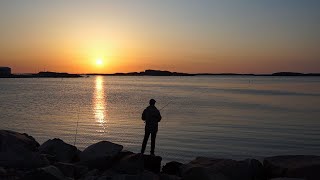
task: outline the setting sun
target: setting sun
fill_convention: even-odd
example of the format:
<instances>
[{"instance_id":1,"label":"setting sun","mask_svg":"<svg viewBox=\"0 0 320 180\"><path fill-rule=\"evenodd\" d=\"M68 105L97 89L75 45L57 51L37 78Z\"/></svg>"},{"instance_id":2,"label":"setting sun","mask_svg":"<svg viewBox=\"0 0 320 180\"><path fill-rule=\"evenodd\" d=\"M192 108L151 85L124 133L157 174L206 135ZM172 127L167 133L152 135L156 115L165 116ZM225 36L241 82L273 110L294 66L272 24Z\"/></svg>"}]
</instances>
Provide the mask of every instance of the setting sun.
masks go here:
<instances>
[{"instance_id":1,"label":"setting sun","mask_svg":"<svg viewBox=\"0 0 320 180\"><path fill-rule=\"evenodd\" d=\"M97 59L96 62L97 65L101 66L103 64L103 60L101 59Z\"/></svg>"}]
</instances>

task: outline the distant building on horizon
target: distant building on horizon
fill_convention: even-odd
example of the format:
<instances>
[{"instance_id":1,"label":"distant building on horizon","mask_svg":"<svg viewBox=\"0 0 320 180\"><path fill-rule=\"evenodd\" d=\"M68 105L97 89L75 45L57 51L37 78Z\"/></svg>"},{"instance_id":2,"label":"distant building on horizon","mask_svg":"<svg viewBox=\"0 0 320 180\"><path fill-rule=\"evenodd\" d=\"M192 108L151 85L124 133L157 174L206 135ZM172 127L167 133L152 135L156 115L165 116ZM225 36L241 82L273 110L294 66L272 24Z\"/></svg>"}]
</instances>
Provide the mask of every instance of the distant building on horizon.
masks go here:
<instances>
[{"instance_id":1,"label":"distant building on horizon","mask_svg":"<svg viewBox=\"0 0 320 180\"><path fill-rule=\"evenodd\" d=\"M9 67L0 67L0 76L10 76L11 74L11 68Z\"/></svg>"}]
</instances>

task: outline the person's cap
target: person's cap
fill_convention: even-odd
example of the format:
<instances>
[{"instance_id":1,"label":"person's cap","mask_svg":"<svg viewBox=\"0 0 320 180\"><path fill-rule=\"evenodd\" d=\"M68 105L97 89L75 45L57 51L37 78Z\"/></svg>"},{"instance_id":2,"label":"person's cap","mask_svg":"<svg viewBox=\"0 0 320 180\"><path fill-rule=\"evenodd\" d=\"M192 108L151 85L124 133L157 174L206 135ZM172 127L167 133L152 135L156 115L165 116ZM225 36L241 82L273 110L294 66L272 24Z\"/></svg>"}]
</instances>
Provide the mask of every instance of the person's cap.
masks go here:
<instances>
[{"instance_id":1,"label":"person's cap","mask_svg":"<svg viewBox=\"0 0 320 180\"><path fill-rule=\"evenodd\" d=\"M153 99L150 99L149 104L155 104L157 102Z\"/></svg>"}]
</instances>

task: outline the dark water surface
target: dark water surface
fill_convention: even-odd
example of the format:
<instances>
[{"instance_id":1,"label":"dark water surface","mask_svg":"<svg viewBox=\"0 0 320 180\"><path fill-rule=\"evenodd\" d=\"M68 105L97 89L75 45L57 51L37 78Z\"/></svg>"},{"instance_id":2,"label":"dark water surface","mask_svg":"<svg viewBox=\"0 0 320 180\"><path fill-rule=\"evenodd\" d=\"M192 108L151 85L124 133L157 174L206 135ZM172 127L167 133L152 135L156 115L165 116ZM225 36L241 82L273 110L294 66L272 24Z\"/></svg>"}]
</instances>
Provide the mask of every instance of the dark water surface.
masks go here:
<instances>
[{"instance_id":1,"label":"dark water surface","mask_svg":"<svg viewBox=\"0 0 320 180\"><path fill-rule=\"evenodd\" d=\"M165 161L175 160L185 162L192 160L195 156L222 157L240 159L251 157L260 158L266 156L285 154L312 154L319 155L320 151L320 77L180 77L109 77L93 76L89 78L71 79L0 79L0 129L8 129L27 133L33 136L41 143L50 138L58 137L70 144L74 144L77 122L78 120L78 131L76 145L82 150L89 145L102 140L106 140L121 144L128 150L139 153L144 131L144 123L140 118L143 110L147 105L150 98L156 99L158 109L171 102L162 112L163 119L160 124L156 147L156 154L162 156ZM150 142L145 152L149 152Z\"/></svg>"}]
</instances>

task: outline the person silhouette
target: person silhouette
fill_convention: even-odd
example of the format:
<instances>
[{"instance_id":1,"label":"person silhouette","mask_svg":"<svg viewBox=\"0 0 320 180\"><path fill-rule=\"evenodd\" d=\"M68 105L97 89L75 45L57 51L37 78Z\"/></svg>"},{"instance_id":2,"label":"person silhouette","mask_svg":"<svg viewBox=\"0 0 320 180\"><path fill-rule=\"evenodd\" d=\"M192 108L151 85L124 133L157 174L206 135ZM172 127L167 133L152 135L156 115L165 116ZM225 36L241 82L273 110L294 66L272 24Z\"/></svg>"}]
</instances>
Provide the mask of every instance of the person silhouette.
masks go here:
<instances>
[{"instance_id":1,"label":"person silhouette","mask_svg":"<svg viewBox=\"0 0 320 180\"><path fill-rule=\"evenodd\" d=\"M150 154L152 155L156 155L154 154L155 146L155 142L158 129L158 124L161 120L162 118L160 112L155 106L156 101L154 99L150 99L149 104L149 106L143 111L142 115L142 119L145 123L145 133L143 141L141 150L141 154L144 154L145 149L150 135L151 133L151 150Z\"/></svg>"}]
</instances>

